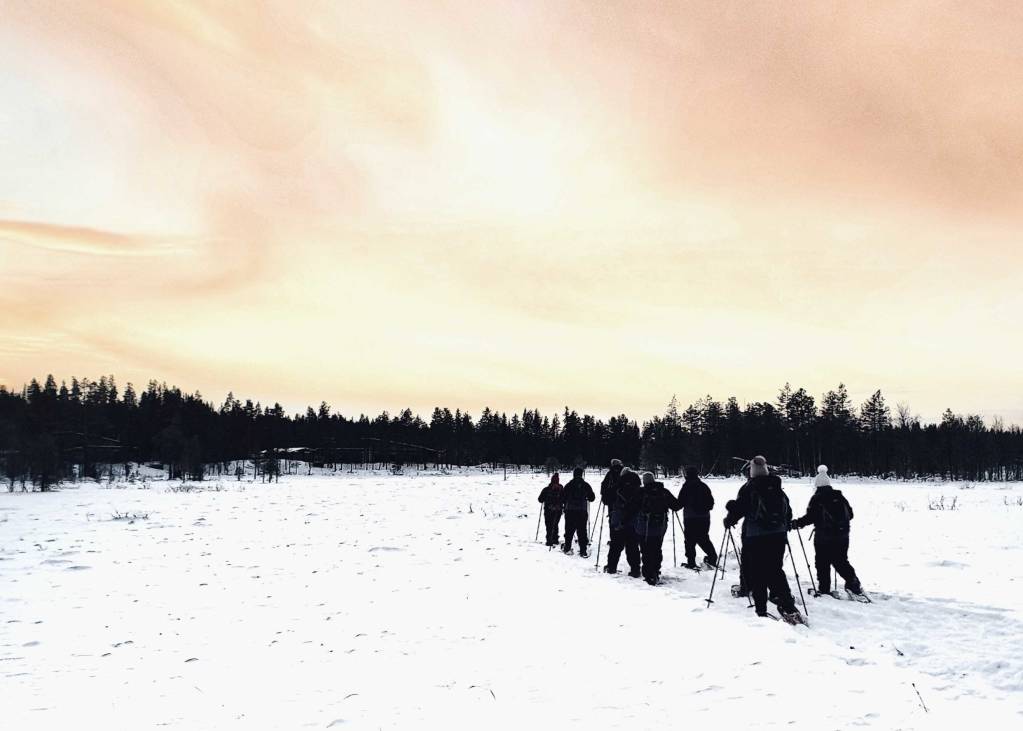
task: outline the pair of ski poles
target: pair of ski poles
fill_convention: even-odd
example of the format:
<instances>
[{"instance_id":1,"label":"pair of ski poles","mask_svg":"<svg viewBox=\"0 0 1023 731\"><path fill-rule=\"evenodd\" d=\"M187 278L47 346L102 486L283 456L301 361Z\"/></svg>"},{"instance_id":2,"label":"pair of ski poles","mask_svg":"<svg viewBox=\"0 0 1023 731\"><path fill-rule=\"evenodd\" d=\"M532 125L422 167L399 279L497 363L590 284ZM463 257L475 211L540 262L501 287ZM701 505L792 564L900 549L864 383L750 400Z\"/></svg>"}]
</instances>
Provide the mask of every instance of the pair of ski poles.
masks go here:
<instances>
[{"instance_id":1,"label":"pair of ski poles","mask_svg":"<svg viewBox=\"0 0 1023 731\"><path fill-rule=\"evenodd\" d=\"M721 545L719 567L723 578L727 556L726 547L729 540L741 567L741 555L730 528L725 528ZM788 550L802 605L804 609L804 616L808 616L808 610L803 593L791 546L786 534L786 546ZM713 596L718 572L715 568L715 574L707 601L708 608L713 602ZM809 564L800 534L799 539L809 571ZM814 581L811 574L811 583Z\"/></svg>"}]
</instances>

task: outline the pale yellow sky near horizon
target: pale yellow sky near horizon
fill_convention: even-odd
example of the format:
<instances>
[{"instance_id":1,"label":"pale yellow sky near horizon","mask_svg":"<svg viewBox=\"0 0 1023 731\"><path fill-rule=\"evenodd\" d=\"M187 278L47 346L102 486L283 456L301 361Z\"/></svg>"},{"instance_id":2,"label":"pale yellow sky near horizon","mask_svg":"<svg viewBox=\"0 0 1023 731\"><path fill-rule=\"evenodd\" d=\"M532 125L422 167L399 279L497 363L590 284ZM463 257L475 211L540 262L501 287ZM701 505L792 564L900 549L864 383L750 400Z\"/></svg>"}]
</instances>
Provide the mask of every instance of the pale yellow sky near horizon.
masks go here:
<instances>
[{"instance_id":1,"label":"pale yellow sky near horizon","mask_svg":"<svg viewBox=\"0 0 1023 731\"><path fill-rule=\"evenodd\" d=\"M8 0L0 7L0 383L16 388L32 377L116 374L120 383L161 379L219 402L227 392L298 409L324 399L344 414L434 406L561 409L647 418L676 394L686 404L704 395L771 401L786 380L818 395L843 380L858 403L875 389L933 419L946 407L1023 422L1020 267L1023 263L1023 6L1013 2L795 3L488 2L146 2L42 3Z\"/></svg>"}]
</instances>

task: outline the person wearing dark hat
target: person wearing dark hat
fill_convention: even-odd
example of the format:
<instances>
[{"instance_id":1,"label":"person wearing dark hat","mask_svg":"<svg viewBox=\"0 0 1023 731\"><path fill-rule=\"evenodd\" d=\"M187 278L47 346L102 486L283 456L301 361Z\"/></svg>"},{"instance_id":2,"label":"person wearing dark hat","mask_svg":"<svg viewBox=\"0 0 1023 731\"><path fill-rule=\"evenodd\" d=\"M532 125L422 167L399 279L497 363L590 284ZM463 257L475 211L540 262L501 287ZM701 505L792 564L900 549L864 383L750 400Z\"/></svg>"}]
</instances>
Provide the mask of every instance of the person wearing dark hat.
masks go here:
<instances>
[{"instance_id":1,"label":"person wearing dark hat","mask_svg":"<svg viewBox=\"0 0 1023 731\"><path fill-rule=\"evenodd\" d=\"M833 488L825 465L820 465L815 480L815 493L809 501L805 515L792 523L792 528L800 528L814 524L815 565L818 581L818 594L831 594L831 566L844 579L846 591L858 596L862 595L862 587L854 569L848 559L850 524L854 512L842 492Z\"/></svg>"},{"instance_id":2,"label":"person wearing dark hat","mask_svg":"<svg viewBox=\"0 0 1023 731\"><path fill-rule=\"evenodd\" d=\"M662 558L662 549L663 541L668 525L668 510L677 511L680 507L675 496L664 487L663 483L656 481L652 472L645 472L642 479L643 487L636 504L637 508L633 523L639 546L642 563L642 576L649 585L656 585L659 581Z\"/></svg>"},{"instance_id":3,"label":"person wearing dark hat","mask_svg":"<svg viewBox=\"0 0 1023 731\"><path fill-rule=\"evenodd\" d=\"M684 543L687 568L697 569L695 558L697 545L705 553L704 564L710 568L716 568L718 558L715 548L709 536L710 515L714 505L714 499L709 487L701 480L695 467L687 467L685 471L685 479L678 495L678 502L683 512Z\"/></svg>"},{"instance_id":4,"label":"person wearing dark hat","mask_svg":"<svg viewBox=\"0 0 1023 731\"><path fill-rule=\"evenodd\" d=\"M558 545L558 530L564 506L564 489L561 484L559 473L555 472L551 477L550 483L541 492L537 500L544 505L543 509L546 529L546 546L551 547Z\"/></svg>"},{"instance_id":5,"label":"person wearing dark hat","mask_svg":"<svg viewBox=\"0 0 1023 731\"><path fill-rule=\"evenodd\" d=\"M630 568L629 576L635 578L641 577L641 562L640 551L633 524L637 501L641 491L641 482L639 474L623 466L615 484L614 493L608 495L606 500L602 495L608 510L610 538L607 563L603 570L607 573L615 575L623 549Z\"/></svg>"},{"instance_id":6,"label":"person wearing dark hat","mask_svg":"<svg viewBox=\"0 0 1023 731\"><path fill-rule=\"evenodd\" d=\"M744 521L743 535L742 572L752 595L757 616L767 616L768 590L776 603L783 618L790 623L806 622L797 609L784 570L784 556L787 545L787 533L792 520L791 507L777 475L770 475L765 457L757 456L750 463L750 478L740 489L724 521L726 529L734 527L740 519Z\"/></svg>"},{"instance_id":7,"label":"person wearing dark hat","mask_svg":"<svg viewBox=\"0 0 1023 731\"><path fill-rule=\"evenodd\" d=\"M576 468L573 474L573 478L564 486L565 526L565 539L563 549L565 553L571 553L573 537L577 535L580 548L580 557L588 557L587 549L588 545L587 528L588 503L595 501L595 495L591 487L583 478L584 469Z\"/></svg>"}]
</instances>

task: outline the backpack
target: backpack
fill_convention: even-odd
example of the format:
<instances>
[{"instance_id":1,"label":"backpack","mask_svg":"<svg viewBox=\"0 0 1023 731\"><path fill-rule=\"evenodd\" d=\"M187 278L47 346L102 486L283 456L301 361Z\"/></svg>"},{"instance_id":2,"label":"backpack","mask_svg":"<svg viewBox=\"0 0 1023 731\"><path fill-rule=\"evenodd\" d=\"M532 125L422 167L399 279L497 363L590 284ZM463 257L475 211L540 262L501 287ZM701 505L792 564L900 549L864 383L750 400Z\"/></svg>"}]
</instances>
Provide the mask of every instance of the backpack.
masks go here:
<instances>
[{"instance_id":1,"label":"backpack","mask_svg":"<svg viewBox=\"0 0 1023 731\"><path fill-rule=\"evenodd\" d=\"M788 498L782 489L779 481L775 480L766 480L751 490L751 508L750 519L764 532L783 532L787 530L791 515L791 511Z\"/></svg>"},{"instance_id":2,"label":"backpack","mask_svg":"<svg viewBox=\"0 0 1023 731\"><path fill-rule=\"evenodd\" d=\"M667 528L667 509L661 491L665 489L659 482L656 488L643 488L638 510L634 520L634 530L638 536L649 537L663 535Z\"/></svg>"},{"instance_id":3,"label":"backpack","mask_svg":"<svg viewBox=\"0 0 1023 731\"><path fill-rule=\"evenodd\" d=\"M840 491L834 490L826 500L821 500L821 532L844 533L849 531L851 517L848 503Z\"/></svg>"}]
</instances>

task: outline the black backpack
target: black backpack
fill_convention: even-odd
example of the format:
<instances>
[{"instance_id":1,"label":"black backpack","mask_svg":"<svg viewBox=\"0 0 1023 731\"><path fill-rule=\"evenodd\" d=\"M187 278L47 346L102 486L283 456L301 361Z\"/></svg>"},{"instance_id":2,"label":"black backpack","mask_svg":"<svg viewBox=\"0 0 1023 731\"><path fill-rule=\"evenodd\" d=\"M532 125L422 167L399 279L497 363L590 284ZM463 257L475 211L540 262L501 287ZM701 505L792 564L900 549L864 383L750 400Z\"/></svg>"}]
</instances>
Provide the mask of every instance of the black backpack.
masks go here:
<instances>
[{"instance_id":1,"label":"black backpack","mask_svg":"<svg viewBox=\"0 0 1023 731\"><path fill-rule=\"evenodd\" d=\"M763 530L769 532L776 532L786 531L791 517L791 511L789 501L781 486L780 481L776 478L765 480L751 489L751 513L749 517Z\"/></svg>"},{"instance_id":2,"label":"black backpack","mask_svg":"<svg viewBox=\"0 0 1023 731\"><path fill-rule=\"evenodd\" d=\"M667 507L663 493L665 489L662 483L655 483L655 486L642 488L638 504L638 509L634 522L634 529L639 536L648 537L665 533L667 526Z\"/></svg>"},{"instance_id":3,"label":"black backpack","mask_svg":"<svg viewBox=\"0 0 1023 731\"><path fill-rule=\"evenodd\" d=\"M834 490L825 499L821 500L821 532L843 533L849 531L851 517L848 503L840 491Z\"/></svg>"}]
</instances>

